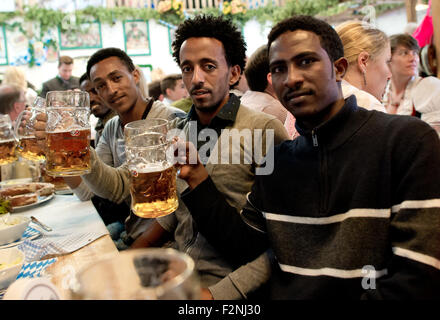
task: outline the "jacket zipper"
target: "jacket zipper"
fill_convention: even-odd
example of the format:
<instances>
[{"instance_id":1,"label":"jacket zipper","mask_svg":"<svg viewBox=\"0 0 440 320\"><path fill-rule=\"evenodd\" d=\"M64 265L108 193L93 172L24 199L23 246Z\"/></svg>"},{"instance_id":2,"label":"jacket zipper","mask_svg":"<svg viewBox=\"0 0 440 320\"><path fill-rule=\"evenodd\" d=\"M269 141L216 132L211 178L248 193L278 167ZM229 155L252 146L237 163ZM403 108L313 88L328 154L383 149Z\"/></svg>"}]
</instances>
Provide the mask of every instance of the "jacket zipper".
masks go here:
<instances>
[{"instance_id":1,"label":"jacket zipper","mask_svg":"<svg viewBox=\"0 0 440 320\"><path fill-rule=\"evenodd\" d=\"M320 172L320 197L319 208L322 213L327 212L328 198L328 184L327 161L327 157L325 149L321 147L319 150L319 158L320 166L319 164ZM317 134L316 133L316 129L313 129L311 133L312 137L313 147L319 147Z\"/></svg>"},{"instance_id":2,"label":"jacket zipper","mask_svg":"<svg viewBox=\"0 0 440 320\"><path fill-rule=\"evenodd\" d=\"M318 147L318 141L316 133L316 131L317 130L313 129L311 134L312 136L313 145L314 147Z\"/></svg>"}]
</instances>

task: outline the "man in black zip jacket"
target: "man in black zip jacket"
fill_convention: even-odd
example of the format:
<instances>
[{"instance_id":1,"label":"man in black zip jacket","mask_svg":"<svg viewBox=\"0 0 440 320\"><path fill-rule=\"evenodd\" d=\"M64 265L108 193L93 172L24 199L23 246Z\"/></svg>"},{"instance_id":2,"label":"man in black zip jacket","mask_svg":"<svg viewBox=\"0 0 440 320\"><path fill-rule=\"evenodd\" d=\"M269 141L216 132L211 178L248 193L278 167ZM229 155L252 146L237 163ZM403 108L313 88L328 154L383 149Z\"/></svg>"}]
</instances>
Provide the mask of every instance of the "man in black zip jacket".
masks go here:
<instances>
[{"instance_id":1,"label":"man in black zip jacket","mask_svg":"<svg viewBox=\"0 0 440 320\"><path fill-rule=\"evenodd\" d=\"M275 148L274 169L273 174L257 176L246 206L240 213L226 202L201 164L181 165L180 177L186 180L189 185L182 198L205 237L234 262L244 264L268 249L274 254L274 265L270 282L272 299L440 299L440 143L436 132L427 124L413 117L391 115L358 107L354 96L343 99L341 85L347 66L340 38L329 24L311 17L297 16L280 22L271 31L268 37L269 57L273 86L280 101L297 118L296 127L301 136L292 141L286 141ZM187 144L187 150L192 152L193 145Z\"/></svg>"}]
</instances>

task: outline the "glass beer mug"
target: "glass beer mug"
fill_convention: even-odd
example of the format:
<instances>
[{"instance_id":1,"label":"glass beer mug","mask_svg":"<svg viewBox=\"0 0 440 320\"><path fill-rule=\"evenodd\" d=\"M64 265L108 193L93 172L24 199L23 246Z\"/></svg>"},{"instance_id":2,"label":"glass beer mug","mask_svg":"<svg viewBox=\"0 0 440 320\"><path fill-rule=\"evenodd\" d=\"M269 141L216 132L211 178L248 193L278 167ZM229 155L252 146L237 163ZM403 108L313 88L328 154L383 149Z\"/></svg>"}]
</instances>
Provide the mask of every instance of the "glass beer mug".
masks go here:
<instances>
[{"instance_id":1,"label":"glass beer mug","mask_svg":"<svg viewBox=\"0 0 440 320\"><path fill-rule=\"evenodd\" d=\"M95 300L195 300L200 299L200 283L193 260L189 255L170 248L149 248L147 249L132 249L121 252L115 257L102 259L91 264L83 269L76 275L75 280L70 288L72 299Z\"/></svg>"},{"instance_id":2,"label":"glass beer mug","mask_svg":"<svg viewBox=\"0 0 440 320\"><path fill-rule=\"evenodd\" d=\"M35 135L35 129L34 127L36 120L37 115L41 113L46 113L45 108L46 100L38 96L33 103L31 108L20 113L16 121L15 130L15 134L19 141L17 148L17 150L20 156L28 160L39 161L45 159L45 155L44 150L39 147ZM29 118L24 117L27 114Z\"/></svg>"},{"instance_id":3,"label":"glass beer mug","mask_svg":"<svg viewBox=\"0 0 440 320\"><path fill-rule=\"evenodd\" d=\"M146 119L128 123L124 128L126 155L126 159L130 173L131 185L130 183L131 203L131 208L133 213L143 218L157 218L174 212L178 206L178 200L176 190L176 171L169 153L172 152L171 143L167 141L168 121L163 119Z\"/></svg>"},{"instance_id":4,"label":"glass beer mug","mask_svg":"<svg viewBox=\"0 0 440 320\"><path fill-rule=\"evenodd\" d=\"M8 164L13 162L17 160L17 158L15 155L16 143L16 139L14 135L14 130L12 124L11 117L7 114L0 114L0 165Z\"/></svg>"},{"instance_id":5,"label":"glass beer mug","mask_svg":"<svg viewBox=\"0 0 440 320\"><path fill-rule=\"evenodd\" d=\"M89 121L90 109L89 95L87 92L73 91L49 91L46 97L46 110L47 116L46 131L47 135L46 156L46 171L49 176L76 176L89 173L91 171L90 156L90 144L91 130Z\"/></svg>"}]
</instances>

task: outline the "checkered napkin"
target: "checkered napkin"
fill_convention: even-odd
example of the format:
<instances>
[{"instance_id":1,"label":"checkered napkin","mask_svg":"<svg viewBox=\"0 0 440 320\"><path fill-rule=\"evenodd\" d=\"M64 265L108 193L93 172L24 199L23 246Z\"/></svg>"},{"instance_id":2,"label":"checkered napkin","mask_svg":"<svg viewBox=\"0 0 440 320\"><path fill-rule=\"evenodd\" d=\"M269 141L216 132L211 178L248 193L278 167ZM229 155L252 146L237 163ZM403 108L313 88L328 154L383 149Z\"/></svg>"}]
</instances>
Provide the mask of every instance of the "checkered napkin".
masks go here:
<instances>
[{"instance_id":1,"label":"checkered napkin","mask_svg":"<svg viewBox=\"0 0 440 320\"><path fill-rule=\"evenodd\" d=\"M106 233L94 232L71 233L69 234L51 232L49 233L44 233L43 237L35 240L26 240L17 247L25 253L25 261L28 262L40 260L49 255L61 255L73 252L79 249L102 236Z\"/></svg>"}]
</instances>

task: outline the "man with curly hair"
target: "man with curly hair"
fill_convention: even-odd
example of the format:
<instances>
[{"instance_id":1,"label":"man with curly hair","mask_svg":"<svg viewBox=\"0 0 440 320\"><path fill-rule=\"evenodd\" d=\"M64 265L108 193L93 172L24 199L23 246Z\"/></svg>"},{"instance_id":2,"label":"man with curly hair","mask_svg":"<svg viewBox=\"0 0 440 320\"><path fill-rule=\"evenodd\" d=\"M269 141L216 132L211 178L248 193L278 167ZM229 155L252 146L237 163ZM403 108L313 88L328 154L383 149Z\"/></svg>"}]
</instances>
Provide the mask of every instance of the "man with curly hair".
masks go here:
<instances>
[{"instance_id":1,"label":"man with curly hair","mask_svg":"<svg viewBox=\"0 0 440 320\"><path fill-rule=\"evenodd\" d=\"M218 155L227 153L230 157L234 151L231 142L224 143L228 130L248 130L253 133L248 146L244 138L238 148L243 149L254 146L256 138L254 132L263 131L263 142L269 131L273 132L273 143L277 144L289 138L281 122L273 116L252 110L240 104L240 99L228 90L238 82L245 64L245 43L239 30L228 20L221 17L197 16L187 20L177 28L173 44L173 55L182 72L183 81L191 97L193 105L185 119L176 119L172 125L183 131L190 140L191 130L196 130L199 138L194 142L211 177L231 205L241 209L246 202L246 196L254 180L258 165L254 159L251 163L242 162L235 164L221 163ZM146 247L163 245L167 240L175 240L174 247L188 254L194 259L203 287L210 287L204 290L204 298L225 299L245 298L253 289L255 281L251 271L263 269L259 266L269 263L267 257L263 254L251 265L232 272L238 266L229 262L200 234L186 207L179 197L179 207L174 214L156 219L155 223L135 241L132 247ZM185 181L178 179L177 185L180 196L189 187ZM210 130L218 134L207 139L201 138ZM212 152L203 153L210 144Z\"/></svg>"}]
</instances>

